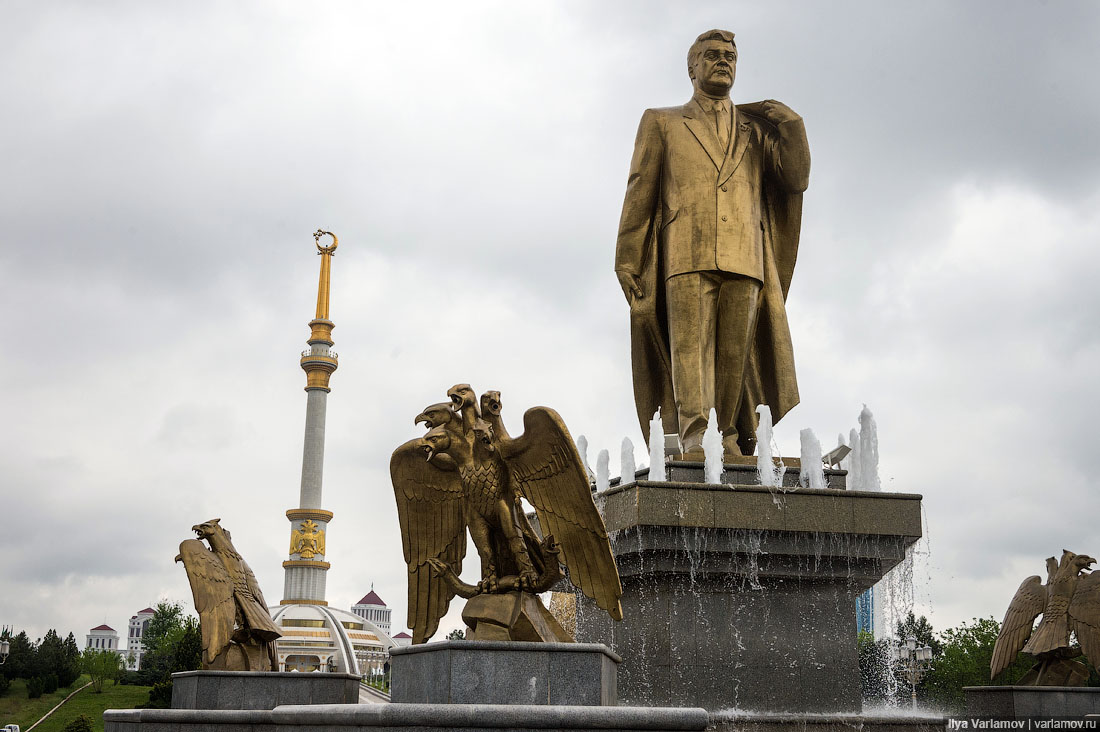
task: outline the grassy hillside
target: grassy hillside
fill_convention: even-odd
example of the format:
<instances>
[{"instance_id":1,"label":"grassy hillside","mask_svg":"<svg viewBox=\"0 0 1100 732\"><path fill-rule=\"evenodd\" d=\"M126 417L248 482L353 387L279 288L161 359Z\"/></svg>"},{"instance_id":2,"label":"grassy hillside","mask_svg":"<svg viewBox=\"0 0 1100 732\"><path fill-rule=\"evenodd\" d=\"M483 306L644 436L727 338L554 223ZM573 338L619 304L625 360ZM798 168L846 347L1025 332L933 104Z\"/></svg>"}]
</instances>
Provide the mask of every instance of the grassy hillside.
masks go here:
<instances>
[{"instance_id":1,"label":"grassy hillside","mask_svg":"<svg viewBox=\"0 0 1100 732\"><path fill-rule=\"evenodd\" d=\"M91 718L97 731L103 730L102 714L105 709L118 709L133 708L148 701L149 687L139 686L121 686L108 681L101 694L96 694L88 687L77 694L36 728L34 732L58 732L75 717L84 714ZM21 679L13 680L11 688L0 700L0 725L19 724L24 731L72 692L88 682L88 676L82 676L70 687L32 700L27 698L25 681Z\"/></svg>"}]
</instances>

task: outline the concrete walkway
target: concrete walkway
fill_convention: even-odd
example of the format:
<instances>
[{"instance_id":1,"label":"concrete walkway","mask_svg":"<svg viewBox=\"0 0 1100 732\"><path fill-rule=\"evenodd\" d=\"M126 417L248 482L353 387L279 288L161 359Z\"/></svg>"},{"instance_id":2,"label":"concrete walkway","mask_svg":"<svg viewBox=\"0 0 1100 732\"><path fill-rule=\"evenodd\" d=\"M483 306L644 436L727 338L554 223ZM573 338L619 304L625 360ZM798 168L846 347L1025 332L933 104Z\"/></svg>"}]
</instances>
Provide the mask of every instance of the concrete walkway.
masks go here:
<instances>
[{"instance_id":1,"label":"concrete walkway","mask_svg":"<svg viewBox=\"0 0 1100 732\"><path fill-rule=\"evenodd\" d=\"M366 684L360 684L359 704L386 704L390 703L390 695Z\"/></svg>"},{"instance_id":2,"label":"concrete walkway","mask_svg":"<svg viewBox=\"0 0 1100 732\"><path fill-rule=\"evenodd\" d=\"M25 732L31 732L34 728L40 724L76 694L91 685L92 681L88 683L72 692L67 696L58 704L37 721L26 729Z\"/></svg>"}]
</instances>

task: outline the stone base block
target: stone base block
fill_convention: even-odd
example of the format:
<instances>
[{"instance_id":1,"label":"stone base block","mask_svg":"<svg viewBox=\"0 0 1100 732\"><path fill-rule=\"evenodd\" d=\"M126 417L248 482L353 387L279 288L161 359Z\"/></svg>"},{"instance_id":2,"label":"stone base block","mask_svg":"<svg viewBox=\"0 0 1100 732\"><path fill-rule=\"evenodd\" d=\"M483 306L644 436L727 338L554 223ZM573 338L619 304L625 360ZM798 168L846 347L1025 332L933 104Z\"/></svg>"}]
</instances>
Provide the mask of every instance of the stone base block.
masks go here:
<instances>
[{"instance_id":1,"label":"stone base block","mask_svg":"<svg viewBox=\"0 0 1100 732\"><path fill-rule=\"evenodd\" d=\"M674 709L660 708L569 706L384 704L342 705L283 706L271 711L155 710L151 709L109 710L104 713L105 732L307 732L354 732L370 730L374 732L468 732L491 729L497 732L518 732L536 730L623 732L704 731L709 720L705 710L697 708Z\"/></svg>"},{"instance_id":2,"label":"stone base block","mask_svg":"<svg viewBox=\"0 0 1100 732\"><path fill-rule=\"evenodd\" d=\"M720 484L639 481L601 492L596 498L609 533L623 586L623 622L614 622L582 595L577 594L577 639L605 644L624 657L617 685L623 704L701 706L714 712L732 709L761 713L859 715L861 708L855 626L855 598L905 558L906 548L921 536L920 495L827 489L779 491L742 483ZM671 463L673 470L696 470L698 465Z\"/></svg>"},{"instance_id":3,"label":"stone base block","mask_svg":"<svg viewBox=\"0 0 1100 732\"><path fill-rule=\"evenodd\" d=\"M622 659L601 644L470 641L446 641L391 649L391 699L393 703L612 706L617 704L617 668Z\"/></svg>"},{"instance_id":4,"label":"stone base block","mask_svg":"<svg viewBox=\"0 0 1100 732\"><path fill-rule=\"evenodd\" d=\"M760 714L729 712L711 714L709 731L715 732L945 732L946 719L939 716L908 716L900 712L896 714L867 716L860 714Z\"/></svg>"},{"instance_id":5,"label":"stone base block","mask_svg":"<svg viewBox=\"0 0 1100 732\"><path fill-rule=\"evenodd\" d=\"M1028 717L1059 717L1082 718L1086 715L1100 715L1100 687L1078 687L992 686L980 687L965 687L967 715L975 717L993 717L1003 719L1016 719Z\"/></svg>"},{"instance_id":6,"label":"stone base block","mask_svg":"<svg viewBox=\"0 0 1100 732\"><path fill-rule=\"evenodd\" d=\"M269 710L284 704L337 704L358 703L360 678L354 674L338 673L255 672L221 671L191 671L173 674L172 708L195 710Z\"/></svg>"}]
</instances>

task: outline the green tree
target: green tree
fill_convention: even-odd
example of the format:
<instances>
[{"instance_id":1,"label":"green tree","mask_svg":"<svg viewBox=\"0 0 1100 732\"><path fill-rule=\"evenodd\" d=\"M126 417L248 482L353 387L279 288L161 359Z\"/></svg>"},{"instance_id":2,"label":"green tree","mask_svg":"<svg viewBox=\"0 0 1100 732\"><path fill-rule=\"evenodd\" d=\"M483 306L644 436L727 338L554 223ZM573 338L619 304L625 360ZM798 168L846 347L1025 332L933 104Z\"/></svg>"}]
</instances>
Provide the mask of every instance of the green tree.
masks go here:
<instances>
[{"instance_id":1,"label":"green tree","mask_svg":"<svg viewBox=\"0 0 1100 732\"><path fill-rule=\"evenodd\" d=\"M158 707L164 699L170 700L171 674L183 671L195 670L201 667L202 640L197 618L185 614L183 607L178 603L160 602L157 606L142 639L145 650L142 659L141 679L143 684L154 686L166 683L167 689L161 689L155 697L151 692L149 706Z\"/></svg>"},{"instance_id":2,"label":"green tree","mask_svg":"<svg viewBox=\"0 0 1100 732\"><path fill-rule=\"evenodd\" d=\"M50 629L43 638L39 641L37 652L43 675L52 672L62 663L63 655L64 643L57 633L55 629Z\"/></svg>"},{"instance_id":3,"label":"green tree","mask_svg":"<svg viewBox=\"0 0 1100 732\"><path fill-rule=\"evenodd\" d=\"M917 646L931 646L934 658L942 651L943 645L941 641L937 639L931 624L925 616L916 617L914 612L910 610L906 618L896 623L896 638L902 641L913 635L917 641Z\"/></svg>"},{"instance_id":4,"label":"green tree","mask_svg":"<svg viewBox=\"0 0 1100 732\"><path fill-rule=\"evenodd\" d=\"M465 640L465 631L462 629L455 629L447 633L446 640Z\"/></svg>"},{"instance_id":5,"label":"green tree","mask_svg":"<svg viewBox=\"0 0 1100 732\"><path fill-rule=\"evenodd\" d=\"M170 680L170 674L178 670L190 670L177 668L182 664L177 662L178 645L184 633L184 624L187 617L182 606L178 603L160 602L154 609L154 613L142 638L142 642L145 650L142 660L142 668L148 684Z\"/></svg>"},{"instance_id":6,"label":"green tree","mask_svg":"<svg viewBox=\"0 0 1100 732\"><path fill-rule=\"evenodd\" d=\"M963 623L956 628L946 630L941 634L942 652L934 660L931 668L924 678L922 686L928 699L942 705L949 711L961 713L966 705L963 687L987 685L991 683L989 676L993 649L1000 631L1000 622L990 618L973 618L970 623ZM1033 664L1032 658L1021 653L1016 660L997 680L998 684L1010 685L1020 678Z\"/></svg>"},{"instance_id":7,"label":"green tree","mask_svg":"<svg viewBox=\"0 0 1100 732\"><path fill-rule=\"evenodd\" d=\"M98 650L89 648L84 651L82 658L82 670L91 677L92 688L95 693L102 693L103 687L107 680L117 681L123 667L122 658L117 654L108 650Z\"/></svg>"},{"instance_id":8,"label":"green tree","mask_svg":"<svg viewBox=\"0 0 1100 732\"><path fill-rule=\"evenodd\" d=\"M21 631L10 639L10 654L6 663L0 669L8 679L21 678L28 679L32 677L36 662L37 648L30 640L25 631Z\"/></svg>"},{"instance_id":9,"label":"green tree","mask_svg":"<svg viewBox=\"0 0 1100 732\"><path fill-rule=\"evenodd\" d=\"M75 638L71 632L63 641L54 629L50 629L40 642L37 650L39 673L47 678L51 675L56 676L57 687L69 687L80 674L80 651L76 644ZM47 693L53 692L47 683Z\"/></svg>"},{"instance_id":10,"label":"green tree","mask_svg":"<svg viewBox=\"0 0 1100 732\"><path fill-rule=\"evenodd\" d=\"M57 670L60 686L69 687L76 681L80 674L81 662L81 651L72 632L70 632L64 642L61 665Z\"/></svg>"}]
</instances>

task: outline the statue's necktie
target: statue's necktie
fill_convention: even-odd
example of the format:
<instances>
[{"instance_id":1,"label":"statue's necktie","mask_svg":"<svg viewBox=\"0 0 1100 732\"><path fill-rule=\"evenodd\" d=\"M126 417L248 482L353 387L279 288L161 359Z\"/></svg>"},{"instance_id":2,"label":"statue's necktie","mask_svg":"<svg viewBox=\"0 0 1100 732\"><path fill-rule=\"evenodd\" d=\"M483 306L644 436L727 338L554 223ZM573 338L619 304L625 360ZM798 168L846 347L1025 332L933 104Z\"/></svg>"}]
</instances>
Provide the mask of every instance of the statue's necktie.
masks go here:
<instances>
[{"instance_id":1,"label":"statue's necktie","mask_svg":"<svg viewBox=\"0 0 1100 732\"><path fill-rule=\"evenodd\" d=\"M725 104L721 102L714 102L714 112L718 138L723 151L728 149L730 134L730 114Z\"/></svg>"}]
</instances>

